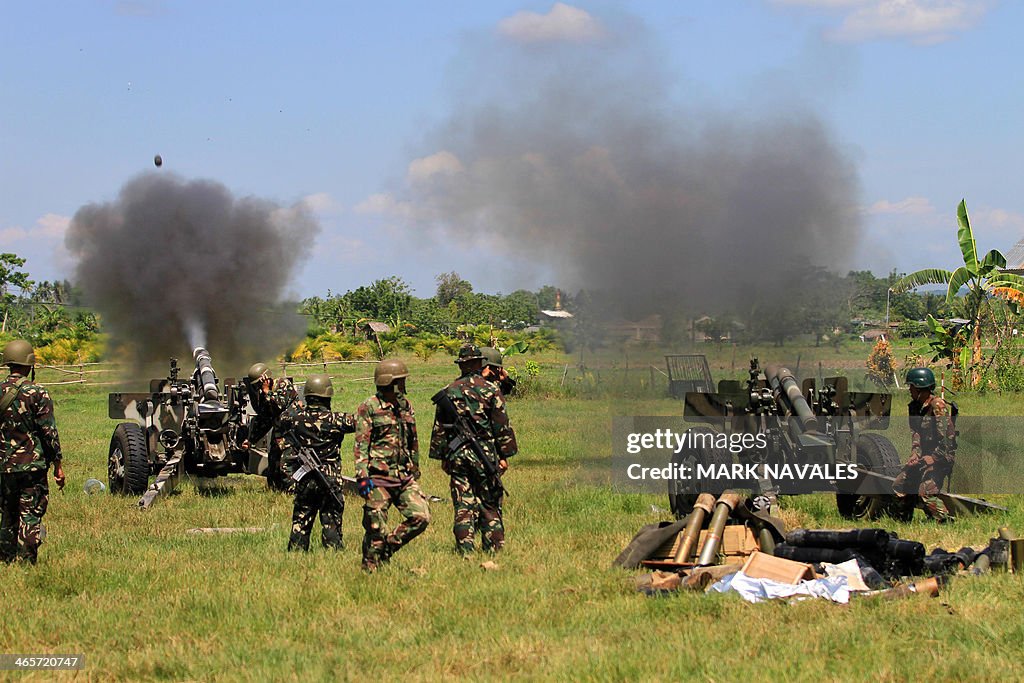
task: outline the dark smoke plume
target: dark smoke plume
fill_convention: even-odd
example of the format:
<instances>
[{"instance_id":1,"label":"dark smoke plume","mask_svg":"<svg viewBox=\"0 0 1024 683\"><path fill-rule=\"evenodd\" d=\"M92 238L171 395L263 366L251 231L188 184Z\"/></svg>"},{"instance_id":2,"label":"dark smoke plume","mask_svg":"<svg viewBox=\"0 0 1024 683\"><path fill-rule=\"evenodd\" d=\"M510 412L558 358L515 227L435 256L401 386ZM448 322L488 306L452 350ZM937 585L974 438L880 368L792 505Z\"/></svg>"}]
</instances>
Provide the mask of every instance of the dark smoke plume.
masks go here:
<instances>
[{"instance_id":1,"label":"dark smoke plume","mask_svg":"<svg viewBox=\"0 0 1024 683\"><path fill-rule=\"evenodd\" d=\"M298 316L281 313L278 304L297 265L307 256L319 226L300 203L287 209L265 200L250 197L237 199L220 183L207 180L186 181L176 176L151 173L136 177L123 186L116 201L82 206L73 217L66 237L67 248L77 258L76 281L100 312L116 343L128 349L138 365L164 363L172 356L182 358L186 369L190 366L192 347L207 346L216 364L252 362L282 350L283 343L304 331Z\"/></svg>"},{"instance_id":2,"label":"dark smoke plume","mask_svg":"<svg viewBox=\"0 0 1024 683\"><path fill-rule=\"evenodd\" d=\"M411 164L407 186L398 199L420 233L472 243L548 264L558 282L609 294L620 314L651 312L667 303L705 312L739 307L754 297L785 303L793 274L810 264L838 270L851 256L859 235L859 182L854 164L846 158L821 119L798 103L737 111L713 105L665 72L665 61L635 22L621 21L600 43L560 45L479 44L458 62L472 65L457 89L458 104L448 120L426 139L422 158Z\"/></svg>"}]
</instances>

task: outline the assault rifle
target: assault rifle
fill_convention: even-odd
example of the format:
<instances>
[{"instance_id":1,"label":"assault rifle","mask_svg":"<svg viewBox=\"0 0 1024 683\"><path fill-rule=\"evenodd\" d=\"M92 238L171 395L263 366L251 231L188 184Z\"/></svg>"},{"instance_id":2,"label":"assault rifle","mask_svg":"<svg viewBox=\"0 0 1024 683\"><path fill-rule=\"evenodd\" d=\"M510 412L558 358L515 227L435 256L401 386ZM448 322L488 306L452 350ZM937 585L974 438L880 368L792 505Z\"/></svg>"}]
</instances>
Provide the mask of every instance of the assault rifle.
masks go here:
<instances>
[{"instance_id":1,"label":"assault rifle","mask_svg":"<svg viewBox=\"0 0 1024 683\"><path fill-rule=\"evenodd\" d=\"M342 494L337 485L324 473L322 461L314 449L303 447L295 447L300 466L292 475L292 479L297 483L311 473L315 476L318 482L324 487L340 508L344 509L344 502Z\"/></svg>"},{"instance_id":2,"label":"assault rifle","mask_svg":"<svg viewBox=\"0 0 1024 683\"><path fill-rule=\"evenodd\" d=\"M439 420L447 435L455 434L447 443L447 448L450 454L454 454L464 446L469 446L483 468L489 482L495 489L503 495L507 495L507 491L503 487L497 462L489 455L486 449L482 446L465 417L460 414L450 396L443 389L430 398L437 408Z\"/></svg>"}]
</instances>

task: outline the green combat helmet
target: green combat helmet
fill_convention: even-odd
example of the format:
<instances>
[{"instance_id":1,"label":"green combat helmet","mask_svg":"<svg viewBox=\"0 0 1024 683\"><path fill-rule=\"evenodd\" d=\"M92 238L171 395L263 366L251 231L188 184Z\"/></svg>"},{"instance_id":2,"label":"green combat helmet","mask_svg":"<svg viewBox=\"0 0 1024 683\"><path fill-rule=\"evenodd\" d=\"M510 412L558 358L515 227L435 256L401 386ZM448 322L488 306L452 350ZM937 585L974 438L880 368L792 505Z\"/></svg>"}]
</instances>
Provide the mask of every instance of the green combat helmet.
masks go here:
<instances>
[{"instance_id":1,"label":"green combat helmet","mask_svg":"<svg viewBox=\"0 0 1024 683\"><path fill-rule=\"evenodd\" d=\"M409 373L407 366L403 361L396 359L386 359L379 362L374 371L374 381L376 386L381 387L385 387L391 385L395 380L408 377Z\"/></svg>"},{"instance_id":2,"label":"green combat helmet","mask_svg":"<svg viewBox=\"0 0 1024 683\"><path fill-rule=\"evenodd\" d=\"M906 379L906 384L922 389L933 389L936 385L936 380L933 372L929 368L923 367L918 367L912 369L907 372Z\"/></svg>"},{"instance_id":3,"label":"green combat helmet","mask_svg":"<svg viewBox=\"0 0 1024 683\"><path fill-rule=\"evenodd\" d=\"M304 387L304 397L317 397L325 399L330 399L333 395L334 391L330 377L326 374L315 374L307 378Z\"/></svg>"},{"instance_id":4,"label":"green combat helmet","mask_svg":"<svg viewBox=\"0 0 1024 683\"><path fill-rule=\"evenodd\" d=\"M265 363L259 362L251 366L248 371L248 377L250 382L254 383L258 382L268 374L269 370L268 366Z\"/></svg>"},{"instance_id":5,"label":"green combat helmet","mask_svg":"<svg viewBox=\"0 0 1024 683\"><path fill-rule=\"evenodd\" d=\"M460 347L458 357L455 362L458 363L463 363L484 358L479 347L474 344L467 343Z\"/></svg>"},{"instance_id":6,"label":"green combat helmet","mask_svg":"<svg viewBox=\"0 0 1024 683\"><path fill-rule=\"evenodd\" d=\"M8 342L3 349L3 364L8 366L12 365L35 366L35 358L34 349L28 341L18 339Z\"/></svg>"},{"instance_id":7,"label":"green combat helmet","mask_svg":"<svg viewBox=\"0 0 1024 683\"><path fill-rule=\"evenodd\" d=\"M503 363L502 355L500 351L493 347L487 346L480 349L485 361L485 365L498 368L502 367Z\"/></svg>"}]
</instances>

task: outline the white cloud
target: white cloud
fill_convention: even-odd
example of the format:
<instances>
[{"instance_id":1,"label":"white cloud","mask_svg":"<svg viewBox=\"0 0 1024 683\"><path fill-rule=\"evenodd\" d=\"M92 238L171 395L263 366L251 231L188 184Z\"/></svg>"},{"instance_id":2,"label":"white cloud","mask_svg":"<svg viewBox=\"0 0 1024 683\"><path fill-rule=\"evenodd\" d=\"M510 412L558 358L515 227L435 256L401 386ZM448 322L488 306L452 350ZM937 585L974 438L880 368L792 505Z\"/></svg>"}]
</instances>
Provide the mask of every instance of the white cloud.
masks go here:
<instances>
[{"instance_id":1,"label":"white cloud","mask_svg":"<svg viewBox=\"0 0 1024 683\"><path fill-rule=\"evenodd\" d=\"M317 214L331 214L340 213L343 208L329 193L322 192L308 195L301 199L301 203L309 210Z\"/></svg>"},{"instance_id":2,"label":"white cloud","mask_svg":"<svg viewBox=\"0 0 1024 683\"><path fill-rule=\"evenodd\" d=\"M354 207L354 211L359 214L377 214L387 216L404 217L410 217L413 213L413 208L411 204L397 200L391 194L385 193L372 194Z\"/></svg>"},{"instance_id":3,"label":"white cloud","mask_svg":"<svg viewBox=\"0 0 1024 683\"><path fill-rule=\"evenodd\" d=\"M584 10L557 1L547 14L523 11L501 21L498 26L499 33L515 41L526 43L551 42L571 42L580 43L598 41L604 36L604 30L600 22Z\"/></svg>"},{"instance_id":4,"label":"white cloud","mask_svg":"<svg viewBox=\"0 0 1024 683\"><path fill-rule=\"evenodd\" d=\"M978 214L968 213L974 215L971 219L973 225L974 221L979 220L995 228L1000 229L1008 228L1024 230L1024 215L1000 209L981 210Z\"/></svg>"},{"instance_id":5,"label":"white cloud","mask_svg":"<svg viewBox=\"0 0 1024 683\"><path fill-rule=\"evenodd\" d=\"M782 5L801 6L815 8L824 8L828 9L835 8L851 7L859 5L865 5L870 0L772 0L773 4Z\"/></svg>"},{"instance_id":6,"label":"white cloud","mask_svg":"<svg viewBox=\"0 0 1024 683\"><path fill-rule=\"evenodd\" d=\"M972 228L978 241L986 243L995 241L997 247L1006 252L1005 246L1014 244L1024 237L1024 215L1001 209L982 209L978 211L968 210Z\"/></svg>"},{"instance_id":7,"label":"white cloud","mask_svg":"<svg viewBox=\"0 0 1024 683\"><path fill-rule=\"evenodd\" d=\"M991 0L774 0L775 4L836 11L845 13L839 26L826 32L827 38L842 42L857 42L883 38L905 38L919 44L932 44L948 40L954 33L972 28L991 6Z\"/></svg>"},{"instance_id":8,"label":"white cloud","mask_svg":"<svg viewBox=\"0 0 1024 683\"><path fill-rule=\"evenodd\" d=\"M410 162L407 173L410 183L420 183L438 174L450 175L462 172L464 168L460 160L451 152L443 150L434 154Z\"/></svg>"},{"instance_id":9,"label":"white cloud","mask_svg":"<svg viewBox=\"0 0 1024 683\"><path fill-rule=\"evenodd\" d=\"M34 230L36 234L43 237L63 239L65 233L70 223L70 218L56 214L48 213L37 220Z\"/></svg>"},{"instance_id":10,"label":"white cloud","mask_svg":"<svg viewBox=\"0 0 1024 683\"><path fill-rule=\"evenodd\" d=\"M864 211L872 215L884 215L888 214L901 215L921 215L934 214L935 210L928 199L923 197L913 196L895 202L891 202L887 200L878 200Z\"/></svg>"},{"instance_id":11,"label":"white cloud","mask_svg":"<svg viewBox=\"0 0 1024 683\"><path fill-rule=\"evenodd\" d=\"M48 213L38 219L34 225L27 229L20 226L11 226L0 230L0 247L11 246L26 240L41 240L58 241L62 240L70 221L69 217Z\"/></svg>"}]
</instances>

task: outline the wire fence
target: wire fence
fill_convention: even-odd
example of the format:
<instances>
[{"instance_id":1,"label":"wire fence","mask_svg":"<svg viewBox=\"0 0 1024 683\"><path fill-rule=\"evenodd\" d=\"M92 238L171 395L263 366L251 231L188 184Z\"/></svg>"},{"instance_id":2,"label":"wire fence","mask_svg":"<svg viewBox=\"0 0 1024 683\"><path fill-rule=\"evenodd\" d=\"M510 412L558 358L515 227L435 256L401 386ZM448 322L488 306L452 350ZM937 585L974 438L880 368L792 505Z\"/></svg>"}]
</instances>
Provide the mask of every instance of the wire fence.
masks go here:
<instances>
[{"instance_id":1,"label":"wire fence","mask_svg":"<svg viewBox=\"0 0 1024 683\"><path fill-rule=\"evenodd\" d=\"M115 362L89 362L85 363L59 365L41 364L36 366L37 375L41 375L47 379L46 384L51 385L75 384L110 385L118 383L113 381L98 381L109 379L121 365ZM56 379L49 377L51 372Z\"/></svg>"},{"instance_id":2,"label":"wire fence","mask_svg":"<svg viewBox=\"0 0 1024 683\"><path fill-rule=\"evenodd\" d=\"M125 384L120 374L126 364L112 361L71 364L39 364L35 366L36 376L47 385L64 385L79 384L95 386L108 386ZM298 374L309 374L310 369L319 370L331 375L330 367L370 365L376 365L377 360L333 360L317 362L280 362L276 364L281 370L282 376L290 376L290 371L299 370Z\"/></svg>"}]
</instances>

